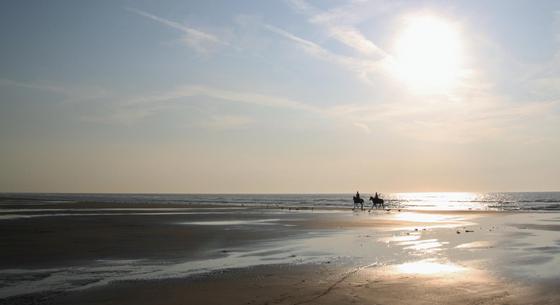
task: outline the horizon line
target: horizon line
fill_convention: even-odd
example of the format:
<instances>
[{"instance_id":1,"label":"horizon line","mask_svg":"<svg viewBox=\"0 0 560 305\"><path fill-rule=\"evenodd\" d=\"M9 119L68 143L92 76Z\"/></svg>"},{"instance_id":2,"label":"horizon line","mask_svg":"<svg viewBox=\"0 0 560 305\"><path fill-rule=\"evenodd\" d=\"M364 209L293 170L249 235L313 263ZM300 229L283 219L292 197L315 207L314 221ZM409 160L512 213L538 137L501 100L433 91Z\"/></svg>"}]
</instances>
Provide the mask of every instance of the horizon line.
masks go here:
<instances>
[{"instance_id":1,"label":"horizon line","mask_svg":"<svg viewBox=\"0 0 560 305\"><path fill-rule=\"evenodd\" d=\"M0 191L0 195L9 194L28 194L77 195L83 194L84 195L331 195L352 194L355 192L303 192L299 193L283 192L217 192L213 193L181 192L51 192L29 191ZM376 192L382 194L389 194L434 193L560 193L560 190L541 190L537 191L408 191ZM376 193L375 192L361 192L365 194L370 193Z\"/></svg>"}]
</instances>

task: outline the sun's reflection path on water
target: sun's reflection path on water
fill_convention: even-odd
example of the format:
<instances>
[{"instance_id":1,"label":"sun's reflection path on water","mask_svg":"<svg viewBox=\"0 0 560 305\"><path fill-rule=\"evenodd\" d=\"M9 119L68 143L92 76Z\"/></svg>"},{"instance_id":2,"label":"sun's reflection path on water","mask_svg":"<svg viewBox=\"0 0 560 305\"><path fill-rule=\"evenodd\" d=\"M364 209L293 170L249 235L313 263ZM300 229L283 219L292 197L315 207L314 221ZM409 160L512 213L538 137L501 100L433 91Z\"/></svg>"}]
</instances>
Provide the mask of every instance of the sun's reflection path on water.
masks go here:
<instances>
[{"instance_id":1,"label":"sun's reflection path on water","mask_svg":"<svg viewBox=\"0 0 560 305\"><path fill-rule=\"evenodd\" d=\"M420 210L455 210L459 209L463 210L470 209L485 209L489 207L480 204L485 200L485 194L481 193L461 192L422 192L420 193L399 193L391 194L391 198L388 199L399 203L398 207L405 207Z\"/></svg>"}]
</instances>

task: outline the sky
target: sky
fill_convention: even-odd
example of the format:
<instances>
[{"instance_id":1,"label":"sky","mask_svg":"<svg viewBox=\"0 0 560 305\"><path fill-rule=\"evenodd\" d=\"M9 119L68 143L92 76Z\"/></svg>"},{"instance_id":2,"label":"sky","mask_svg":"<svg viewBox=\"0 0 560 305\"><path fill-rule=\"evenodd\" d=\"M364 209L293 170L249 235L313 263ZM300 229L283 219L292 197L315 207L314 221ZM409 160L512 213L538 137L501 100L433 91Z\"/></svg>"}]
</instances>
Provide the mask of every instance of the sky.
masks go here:
<instances>
[{"instance_id":1,"label":"sky","mask_svg":"<svg viewBox=\"0 0 560 305\"><path fill-rule=\"evenodd\" d=\"M4 1L0 3L0 192L340 193L344 192L503 191L560 191L560 1L322 1L300 0L256 1Z\"/></svg>"}]
</instances>

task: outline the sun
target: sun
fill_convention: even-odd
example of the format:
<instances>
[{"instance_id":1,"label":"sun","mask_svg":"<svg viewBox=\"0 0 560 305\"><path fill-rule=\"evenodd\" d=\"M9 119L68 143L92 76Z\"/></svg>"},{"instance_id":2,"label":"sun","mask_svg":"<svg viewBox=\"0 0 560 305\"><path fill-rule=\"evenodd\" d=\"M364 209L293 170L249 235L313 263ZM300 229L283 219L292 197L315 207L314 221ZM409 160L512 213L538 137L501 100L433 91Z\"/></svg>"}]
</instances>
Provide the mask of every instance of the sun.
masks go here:
<instances>
[{"instance_id":1,"label":"sun","mask_svg":"<svg viewBox=\"0 0 560 305\"><path fill-rule=\"evenodd\" d=\"M451 89L456 86L461 74L461 67L463 63L463 48L458 29L445 19L433 16L415 16L407 18L402 30L397 36L394 48L394 70L397 76L413 89L418 92L431 93L443 92Z\"/></svg>"}]
</instances>

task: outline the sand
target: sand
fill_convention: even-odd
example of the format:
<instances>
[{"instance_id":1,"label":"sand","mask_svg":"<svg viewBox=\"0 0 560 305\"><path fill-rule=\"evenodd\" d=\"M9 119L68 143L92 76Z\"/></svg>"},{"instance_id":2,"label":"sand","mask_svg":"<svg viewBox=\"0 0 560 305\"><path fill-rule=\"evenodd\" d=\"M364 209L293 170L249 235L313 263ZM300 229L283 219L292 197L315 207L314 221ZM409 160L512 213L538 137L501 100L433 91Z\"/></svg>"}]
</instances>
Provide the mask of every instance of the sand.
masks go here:
<instances>
[{"instance_id":1,"label":"sand","mask_svg":"<svg viewBox=\"0 0 560 305\"><path fill-rule=\"evenodd\" d=\"M560 292L556 290L560 277L560 238L559 231L560 213L516 213L461 211L378 211L268 209L204 206L119 205L89 203L85 204L57 204L37 206L3 205L0 223L0 304L560 304Z\"/></svg>"}]
</instances>

